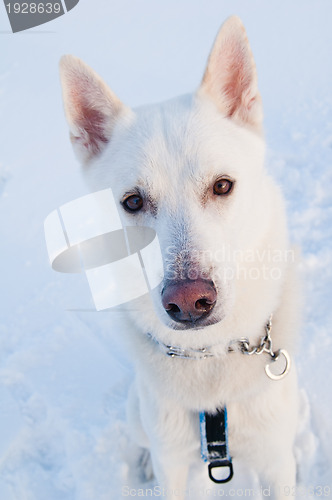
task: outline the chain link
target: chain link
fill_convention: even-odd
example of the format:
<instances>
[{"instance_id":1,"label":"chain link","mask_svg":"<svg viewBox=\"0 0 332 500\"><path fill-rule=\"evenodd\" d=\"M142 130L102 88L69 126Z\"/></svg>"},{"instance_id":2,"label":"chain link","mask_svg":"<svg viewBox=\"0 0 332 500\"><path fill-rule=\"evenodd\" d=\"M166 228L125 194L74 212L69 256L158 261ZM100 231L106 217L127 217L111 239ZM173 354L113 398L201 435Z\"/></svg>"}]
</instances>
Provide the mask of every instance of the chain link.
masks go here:
<instances>
[{"instance_id":1,"label":"chain link","mask_svg":"<svg viewBox=\"0 0 332 500\"><path fill-rule=\"evenodd\" d=\"M250 344L249 339L245 338L238 341L240 348L241 352L245 354L250 355L256 354L259 355L265 352L269 354L273 360L278 354L273 352L273 346L272 339L270 334L272 327L272 313L269 320L265 326L265 336L261 337L259 345L254 347L250 348Z\"/></svg>"},{"instance_id":2,"label":"chain link","mask_svg":"<svg viewBox=\"0 0 332 500\"><path fill-rule=\"evenodd\" d=\"M260 354L265 353L269 354L272 360L272 362L276 361L281 357L284 361L284 368L278 373L274 373L271 371L270 364L265 365L265 371L268 377L273 380L279 380L285 377L289 373L291 366L291 359L288 353L285 349L280 349L274 353L273 349L273 345L271 336L272 322L272 313L269 320L265 326L265 335L261 337L259 345L254 347L250 348L250 342L248 338L243 338L233 341L229 346L229 351L233 351L235 350L231 347L238 343L241 353L248 355Z\"/></svg>"}]
</instances>

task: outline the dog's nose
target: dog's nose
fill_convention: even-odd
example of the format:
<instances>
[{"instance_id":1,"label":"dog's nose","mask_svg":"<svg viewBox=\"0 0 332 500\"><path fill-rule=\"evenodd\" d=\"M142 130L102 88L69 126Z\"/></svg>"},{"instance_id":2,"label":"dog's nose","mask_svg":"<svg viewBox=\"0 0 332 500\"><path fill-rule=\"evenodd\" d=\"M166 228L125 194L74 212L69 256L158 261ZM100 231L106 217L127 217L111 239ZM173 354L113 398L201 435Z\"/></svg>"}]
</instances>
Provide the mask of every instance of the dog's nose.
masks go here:
<instances>
[{"instance_id":1,"label":"dog's nose","mask_svg":"<svg viewBox=\"0 0 332 500\"><path fill-rule=\"evenodd\" d=\"M212 281L204 280L186 280L180 282L172 283L164 288L162 294L162 303L165 310L173 320L180 322L195 322L204 317L208 316L211 312L216 303L217 295L216 289Z\"/></svg>"}]
</instances>

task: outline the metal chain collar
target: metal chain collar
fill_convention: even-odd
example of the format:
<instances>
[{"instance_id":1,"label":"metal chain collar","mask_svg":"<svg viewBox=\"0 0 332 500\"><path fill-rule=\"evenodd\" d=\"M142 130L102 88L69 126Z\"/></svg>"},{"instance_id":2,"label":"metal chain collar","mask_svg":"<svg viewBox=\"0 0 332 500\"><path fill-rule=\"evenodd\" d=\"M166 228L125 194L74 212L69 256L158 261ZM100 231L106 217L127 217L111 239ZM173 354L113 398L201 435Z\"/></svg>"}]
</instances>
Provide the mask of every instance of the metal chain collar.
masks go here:
<instances>
[{"instance_id":1,"label":"metal chain collar","mask_svg":"<svg viewBox=\"0 0 332 500\"><path fill-rule=\"evenodd\" d=\"M285 377L291 369L291 359L288 353L285 349L280 349L275 352L273 350L273 344L271 336L272 324L272 313L269 319L265 326L265 335L261 337L259 345L250 348L250 343L248 338L242 338L230 343L228 350L230 352L235 350L231 348L234 344L238 344L241 353L251 356L252 355L260 355L263 353L269 354L273 363L283 358L283 363L281 362L284 366L279 369L280 373L273 373L270 368L271 364L265 364L265 371L268 377L273 380L279 380Z\"/></svg>"},{"instance_id":2,"label":"metal chain collar","mask_svg":"<svg viewBox=\"0 0 332 500\"><path fill-rule=\"evenodd\" d=\"M279 380L285 377L290 370L291 364L291 360L288 352L284 349L280 349L274 353L271 335L272 325L272 313L269 319L265 326L265 335L262 336L258 345L251 348L249 339L245 337L231 341L228 346L227 352L240 352L247 355L260 355L263 353L267 353L273 362L265 365L265 371L268 377L273 380ZM185 348L167 345L156 339L152 334L148 333L148 337L152 339L159 347L161 351L172 358L176 357L189 360L206 359L212 357L217 357L218 353L213 349L218 346L203 347L199 349ZM274 362L276 362L281 359L283 359L283 367L279 368L279 373L273 373L270 368ZM238 349L235 348L237 345Z\"/></svg>"}]
</instances>

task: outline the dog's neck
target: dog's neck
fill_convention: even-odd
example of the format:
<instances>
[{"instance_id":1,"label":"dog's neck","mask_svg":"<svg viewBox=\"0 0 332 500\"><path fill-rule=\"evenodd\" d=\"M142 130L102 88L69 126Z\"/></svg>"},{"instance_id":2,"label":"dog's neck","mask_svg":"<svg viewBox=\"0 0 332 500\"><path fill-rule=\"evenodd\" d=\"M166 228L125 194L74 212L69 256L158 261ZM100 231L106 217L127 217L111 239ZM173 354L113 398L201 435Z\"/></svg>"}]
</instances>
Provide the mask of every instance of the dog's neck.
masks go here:
<instances>
[{"instance_id":1,"label":"dog's neck","mask_svg":"<svg viewBox=\"0 0 332 500\"><path fill-rule=\"evenodd\" d=\"M259 342L258 347L250 348L249 338L243 337L231 340L230 342L221 348L221 345L217 344L196 349L192 348L185 348L166 344L162 342L150 333L146 334L159 348L165 355L172 357L177 357L190 360L191 359L196 360L201 359L205 359L213 357L220 357L230 352L240 351L249 354L257 351L262 346L263 340L268 336L272 347L272 343L270 335L272 327L272 313L265 325L265 335L261 337Z\"/></svg>"},{"instance_id":2,"label":"dog's neck","mask_svg":"<svg viewBox=\"0 0 332 500\"><path fill-rule=\"evenodd\" d=\"M265 366L266 375L273 380L279 380L285 376L289 372L291 364L291 360L288 353L285 349L280 349L274 353L271 334L272 326L272 313L265 325L265 334L260 339L256 346L250 346L250 342L248 338L244 337L230 341L226 347L220 350L220 345L216 345L195 349L168 345L155 338L150 332L146 334L159 348L164 354L172 358L180 358L190 360L203 360L209 358L213 358L220 357L228 353L234 352L238 352L249 355L259 355L263 353L267 353L273 362L277 361L282 357L285 365L278 369L278 373L273 373L270 368L270 363Z\"/></svg>"}]
</instances>

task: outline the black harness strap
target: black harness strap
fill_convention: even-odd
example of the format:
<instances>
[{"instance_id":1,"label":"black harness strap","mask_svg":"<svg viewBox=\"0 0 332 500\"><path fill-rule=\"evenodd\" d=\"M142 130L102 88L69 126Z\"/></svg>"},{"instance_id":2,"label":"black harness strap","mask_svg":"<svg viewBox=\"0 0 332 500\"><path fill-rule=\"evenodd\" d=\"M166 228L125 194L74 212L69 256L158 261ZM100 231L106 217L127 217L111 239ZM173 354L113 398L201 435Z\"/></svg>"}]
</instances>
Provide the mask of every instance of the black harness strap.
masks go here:
<instances>
[{"instance_id":1,"label":"black harness strap","mask_svg":"<svg viewBox=\"0 0 332 500\"><path fill-rule=\"evenodd\" d=\"M207 462L209 462L208 469L210 479L217 483L225 483L231 480L233 476L233 471L232 460L229 453L228 444L227 409L223 408L224 409L219 409L213 414L202 412L200 414L201 444L201 450L202 458ZM227 468L228 475L219 479L213 475L213 470L216 468Z\"/></svg>"}]
</instances>

